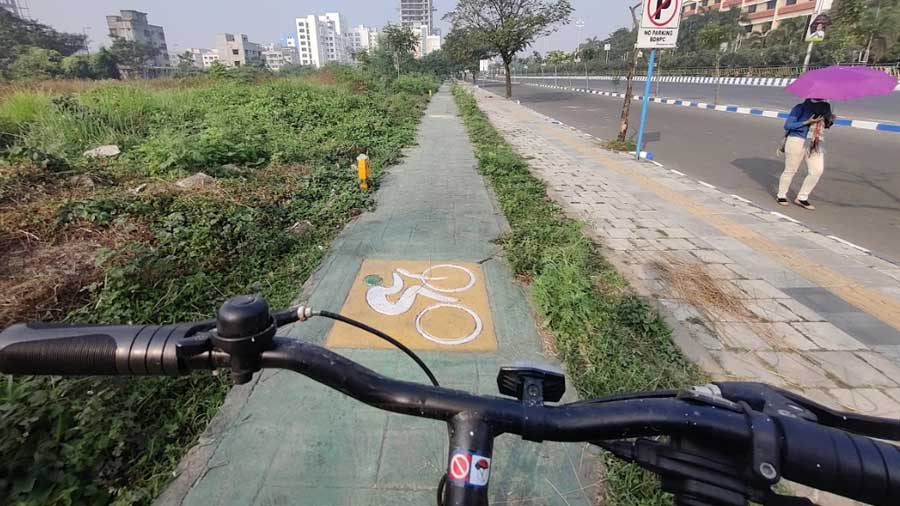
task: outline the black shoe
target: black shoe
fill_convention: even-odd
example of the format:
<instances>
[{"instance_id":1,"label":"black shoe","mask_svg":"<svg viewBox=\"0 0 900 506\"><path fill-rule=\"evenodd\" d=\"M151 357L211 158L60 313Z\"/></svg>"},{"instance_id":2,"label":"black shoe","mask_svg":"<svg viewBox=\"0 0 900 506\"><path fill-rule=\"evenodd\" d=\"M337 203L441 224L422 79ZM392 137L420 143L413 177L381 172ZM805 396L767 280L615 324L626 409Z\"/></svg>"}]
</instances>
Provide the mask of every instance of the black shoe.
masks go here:
<instances>
[{"instance_id":1,"label":"black shoe","mask_svg":"<svg viewBox=\"0 0 900 506\"><path fill-rule=\"evenodd\" d=\"M814 210L815 206L811 204L808 200L804 200L796 199L795 202L798 205L808 210Z\"/></svg>"},{"instance_id":2,"label":"black shoe","mask_svg":"<svg viewBox=\"0 0 900 506\"><path fill-rule=\"evenodd\" d=\"M788 206L789 204L789 202L787 198L783 198L779 197L778 199L777 197L777 203L780 205L784 206Z\"/></svg>"}]
</instances>

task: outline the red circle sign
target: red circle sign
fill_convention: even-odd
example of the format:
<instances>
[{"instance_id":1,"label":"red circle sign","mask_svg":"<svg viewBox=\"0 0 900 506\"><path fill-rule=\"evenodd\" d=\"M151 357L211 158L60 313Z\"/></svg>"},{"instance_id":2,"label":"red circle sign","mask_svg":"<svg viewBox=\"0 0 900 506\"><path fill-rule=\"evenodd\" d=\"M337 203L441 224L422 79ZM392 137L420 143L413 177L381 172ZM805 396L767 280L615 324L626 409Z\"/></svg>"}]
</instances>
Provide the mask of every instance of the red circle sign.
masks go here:
<instances>
[{"instance_id":1,"label":"red circle sign","mask_svg":"<svg viewBox=\"0 0 900 506\"><path fill-rule=\"evenodd\" d=\"M469 456L465 454L455 454L450 461L449 470L449 477L454 480L463 481L467 479L469 472L470 465Z\"/></svg>"},{"instance_id":2,"label":"red circle sign","mask_svg":"<svg viewBox=\"0 0 900 506\"><path fill-rule=\"evenodd\" d=\"M648 20L653 24L660 27L665 27L672 22L675 17L678 13L679 4L679 0L648 0L645 11L648 15ZM668 10L669 7L672 7L672 14L665 21L659 22L656 21L656 15L664 10Z\"/></svg>"}]
</instances>

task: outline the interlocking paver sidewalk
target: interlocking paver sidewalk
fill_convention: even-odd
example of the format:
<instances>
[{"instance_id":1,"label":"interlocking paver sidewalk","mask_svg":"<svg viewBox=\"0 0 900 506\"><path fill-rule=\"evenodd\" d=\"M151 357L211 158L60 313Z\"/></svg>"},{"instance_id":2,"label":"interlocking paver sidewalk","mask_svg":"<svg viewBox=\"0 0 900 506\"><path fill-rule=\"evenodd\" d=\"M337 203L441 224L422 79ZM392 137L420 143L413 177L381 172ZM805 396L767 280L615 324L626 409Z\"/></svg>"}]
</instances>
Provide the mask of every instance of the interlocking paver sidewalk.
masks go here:
<instances>
[{"instance_id":1,"label":"interlocking paver sidewalk","mask_svg":"<svg viewBox=\"0 0 900 506\"><path fill-rule=\"evenodd\" d=\"M254 383L235 388L210 430L179 468L180 475L156 503L160 504L213 505L418 505L434 503L435 489L448 459L446 426L438 422L389 414L369 407L294 373L265 371ZM390 170L378 195L377 210L363 215L341 234L306 290L311 306L339 312L365 260L377 259L447 263L451 261L479 263L483 272L498 346L493 352L427 351L420 354L444 386L498 396L495 378L499 366L521 359L551 360L542 355L540 337L524 296L493 241L508 227L482 178L476 172L476 158L447 88L435 95L420 125L416 147L409 149L403 162ZM496 440L491 481L492 504L508 504L589 506L598 493L597 458L586 445L535 444L505 434ZM426 378L406 356L392 349L338 349L341 353L389 377L426 382ZM290 336L323 344L331 329L331 321L314 319L291 328Z\"/></svg>"},{"instance_id":2,"label":"interlocking paver sidewalk","mask_svg":"<svg viewBox=\"0 0 900 506\"><path fill-rule=\"evenodd\" d=\"M603 150L595 138L482 89L473 89L479 106L511 145L528 161L533 173L545 182L549 193L571 216L584 221L595 238L638 289L656 298L676 325L675 337L684 352L717 379L763 381L796 390L822 403L867 414L898 417L900 407L900 267L811 230L789 218L761 209L746 201L658 165ZM822 504L843 504L842 500L829 497Z\"/></svg>"}]
</instances>

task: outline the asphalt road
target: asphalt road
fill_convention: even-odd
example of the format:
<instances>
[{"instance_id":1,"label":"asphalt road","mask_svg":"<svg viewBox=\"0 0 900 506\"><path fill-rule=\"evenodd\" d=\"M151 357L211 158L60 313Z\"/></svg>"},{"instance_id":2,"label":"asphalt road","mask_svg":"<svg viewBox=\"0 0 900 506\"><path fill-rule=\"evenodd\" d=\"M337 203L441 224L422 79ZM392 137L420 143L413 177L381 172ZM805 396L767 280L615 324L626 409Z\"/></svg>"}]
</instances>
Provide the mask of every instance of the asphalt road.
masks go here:
<instances>
[{"instance_id":1,"label":"asphalt road","mask_svg":"<svg viewBox=\"0 0 900 506\"><path fill-rule=\"evenodd\" d=\"M739 195L764 207L790 216L817 230L840 237L871 250L884 258L900 263L900 138L894 133L876 132L846 127L836 127L828 131L826 142L825 172L810 200L818 207L814 212L793 205L784 208L773 201L783 161L774 155L783 138L782 120L650 103L648 112L647 148L660 163L718 187L727 193ZM526 106L600 138L612 138L617 132L622 99L520 85L513 87L514 98ZM640 103L634 103L631 112L632 124L630 135L635 133L640 113ZM502 83L481 83L486 87L502 94ZM790 196L799 188L805 169L801 168Z\"/></svg>"},{"instance_id":2,"label":"asphalt road","mask_svg":"<svg viewBox=\"0 0 900 506\"><path fill-rule=\"evenodd\" d=\"M786 111L801 100L779 87L728 85L721 85L719 104L746 106L772 110ZM835 114L847 118L893 123L900 123L900 92L895 91L892 95L836 102L833 103ZM678 98L701 102L713 103L715 95L715 85L709 84L659 83L653 82L651 86L651 96ZM524 82L555 84L569 87L584 88L590 83L590 89L623 93L625 89L624 78L617 86L611 81L592 80L588 83L583 76L573 76L554 79L528 79ZM635 81L634 94L642 96L644 89L644 82Z\"/></svg>"}]
</instances>

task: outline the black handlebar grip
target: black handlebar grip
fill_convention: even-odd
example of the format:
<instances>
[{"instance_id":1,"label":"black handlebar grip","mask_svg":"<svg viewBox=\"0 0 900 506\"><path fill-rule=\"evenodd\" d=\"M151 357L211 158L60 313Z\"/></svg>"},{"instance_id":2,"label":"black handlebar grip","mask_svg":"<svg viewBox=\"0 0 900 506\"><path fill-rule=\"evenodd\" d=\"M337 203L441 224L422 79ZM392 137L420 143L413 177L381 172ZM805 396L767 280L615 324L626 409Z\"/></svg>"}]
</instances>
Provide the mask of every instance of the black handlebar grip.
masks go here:
<instances>
[{"instance_id":1,"label":"black handlebar grip","mask_svg":"<svg viewBox=\"0 0 900 506\"><path fill-rule=\"evenodd\" d=\"M39 323L16 324L0 332L0 372L11 374L44 375L174 375L185 372L179 365L175 348L175 343L195 329L195 325L137 326L127 325L56 325Z\"/></svg>"},{"instance_id":2,"label":"black handlebar grip","mask_svg":"<svg viewBox=\"0 0 900 506\"><path fill-rule=\"evenodd\" d=\"M779 417L784 436L782 472L786 478L816 488L876 506L896 506L900 500L900 447L881 441L804 421Z\"/></svg>"}]
</instances>

